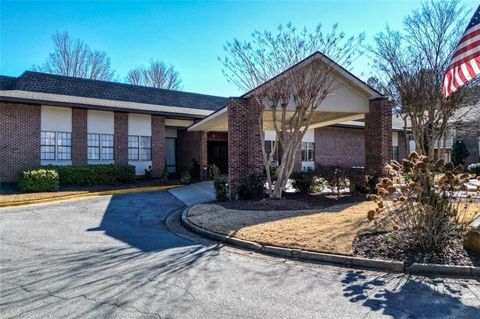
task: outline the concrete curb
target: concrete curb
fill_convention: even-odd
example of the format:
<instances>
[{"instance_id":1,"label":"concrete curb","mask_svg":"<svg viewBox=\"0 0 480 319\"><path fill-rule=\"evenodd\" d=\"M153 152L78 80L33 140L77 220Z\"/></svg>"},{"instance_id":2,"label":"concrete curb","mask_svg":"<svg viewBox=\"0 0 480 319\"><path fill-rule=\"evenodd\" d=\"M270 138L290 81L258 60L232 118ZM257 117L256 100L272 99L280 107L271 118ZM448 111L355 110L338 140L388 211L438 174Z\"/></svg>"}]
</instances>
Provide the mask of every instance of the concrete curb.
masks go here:
<instances>
[{"instance_id":1,"label":"concrete curb","mask_svg":"<svg viewBox=\"0 0 480 319\"><path fill-rule=\"evenodd\" d=\"M53 202L57 202L66 200L81 199L91 197L95 197L109 195L115 195L133 193L155 191L166 190L178 187L181 185L168 185L166 186L161 186L143 187L133 188L114 190L86 193L68 195L55 197L32 200L20 201L0 202L0 208L14 207L45 203Z\"/></svg>"},{"instance_id":2,"label":"concrete curb","mask_svg":"<svg viewBox=\"0 0 480 319\"><path fill-rule=\"evenodd\" d=\"M274 255L282 257L298 259L304 261L312 261L330 263L341 265L348 267L356 267L403 273L422 275L439 275L459 277L480 278L480 267L460 266L429 264L421 264L415 263L409 266L407 266L402 262L373 259L342 255L316 252L265 245L245 240L240 239L214 232L201 227L191 222L188 218L189 208L186 208L181 215L181 221L187 228L196 233L205 237L257 252Z\"/></svg>"}]
</instances>

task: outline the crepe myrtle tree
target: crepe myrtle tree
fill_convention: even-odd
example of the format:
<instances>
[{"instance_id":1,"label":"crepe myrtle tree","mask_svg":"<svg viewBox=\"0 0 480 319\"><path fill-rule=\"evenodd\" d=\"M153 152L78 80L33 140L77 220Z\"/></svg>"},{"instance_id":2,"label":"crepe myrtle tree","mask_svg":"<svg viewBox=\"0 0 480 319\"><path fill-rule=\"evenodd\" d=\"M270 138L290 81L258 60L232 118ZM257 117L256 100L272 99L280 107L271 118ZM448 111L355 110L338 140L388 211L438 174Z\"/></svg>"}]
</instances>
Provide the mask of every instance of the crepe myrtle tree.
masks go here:
<instances>
[{"instance_id":1,"label":"crepe myrtle tree","mask_svg":"<svg viewBox=\"0 0 480 319\"><path fill-rule=\"evenodd\" d=\"M225 57L219 59L223 66L222 70L228 81L244 91L252 91L252 96L259 104L263 111L258 124L262 133L267 122L277 133L269 153L265 147L265 135L261 134L263 161L266 174L267 192L270 198L280 199L294 167L296 152L311 123L315 112L328 95L338 88L334 77L341 67L349 68L351 64L361 53L359 49L364 39L364 35L348 36L339 30L336 24L325 33L319 24L311 33L304 27L300 32L290 23L285 26L280 25L276 31L253 32L249 40L242 42L236 39L224 45ZM277 150L281 150L279 164L274 167L273 160ZM288 69L303 60L294 70ZM304 59L311 55L313 59ZM322 58L317 59L313 53Z\"/></svg>"},{"instance_id":2,"label":"crepe myrtle tree","mask_svg":"<svg viewBox=\"0 0 480 319\"><path fill-rule=\"evenodd\" d=\"M435 155L443 157L442 153L445 148L447 127L449 119L464 105L464 100L471 87L477 85L474 81L463 87L446 99L442 96L443 76L467 22L468 10L457 0L430 0L423 3L420 9L414 11L404 19L402 31L394 30L387 26L385 31L375 35L375 45L369 47L375 73L375 79L382 90L392 101L398 113L411 122L412 135L415 141L417 153L433 159ZM443 144L439 154L434 153L434 146Z\"/></svg>"}]
</instances>

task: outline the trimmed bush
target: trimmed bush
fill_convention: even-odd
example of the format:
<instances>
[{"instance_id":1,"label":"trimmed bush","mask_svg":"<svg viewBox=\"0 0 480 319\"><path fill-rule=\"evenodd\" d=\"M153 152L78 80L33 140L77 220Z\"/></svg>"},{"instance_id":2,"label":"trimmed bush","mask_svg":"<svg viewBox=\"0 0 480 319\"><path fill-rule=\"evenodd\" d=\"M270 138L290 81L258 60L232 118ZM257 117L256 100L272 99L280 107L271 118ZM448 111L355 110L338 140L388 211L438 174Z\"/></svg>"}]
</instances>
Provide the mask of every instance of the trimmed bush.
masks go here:
<instances>
[{"instance_id":1,"label":"trimmed bush","mask_svg":"<svg viewBox=\"0 0 480 319\"><path fill-rule=\"evenodd\" d=\"M317 179L314 172L310 171L296 171L291 174L290 178L292 181L292 186L295 190L297 192L305 194L311 193L315 191L320 184Z\"/></svg>"},{"instance_id":2,"label":"trimmed bush","mask_svg":"<svg viewBox=\"0 0 480 319\"><path fill-rule=\"evenodd\" d=\"M213 181L217 201L227 201L228 199L228 177L224 175L216 175L218 176L214 176Z\"/></svg>"},{"instance_id":3,"label":"trimmed bush","mask_svg":"<svg viewBox=\"0 0 480 319\"><path fill-rule=\"evenodd\" d=\"M56 170L59 176L61 186L83 186L106 185L117 185L129 183L133 183L135 176L135 167L131 165L119 164L106 164L104 165L84 165L62 166L47 166L46 168Z\"/></svg>"},{"instance_id":4,"label":"trimmed bush","mask_svg":"<svg viewBox=\"0 0 480 319\"><path fill-rule=\"evenodd\" d=\"M51 192L58 191L60 185L59 180L59 176L58 172L54 169L46 169L43 168L39 169L34 169L30 170L22 171L18 173L18 183L17 183L19 190L26 193L31 192Z\"/></svg>"},{"instance_id":5,"label":"trimmed bush","mask_svg":"<svg viewBox=\"0 0 480 319\"><path fill-rule=\"evenodd\" d=\"M338 166L324 166L317 164L315 170L317 176L323 179L326 183L328 187L332 189L332 191L336 193L338 199L340 195L340 191L345 188L349 186L349 168Z\"/></svg>"},{"instance_id":6,"label":"trimmed bush","mask_svg":"<svg viewBox=\"0 0 480 319\"><path fill-rule=\"evenodd\" d=\"M181 183L186 185L191 183L192 178L190 172L186 171L184 172L183 172L180 179Z\"/></svg>"},{"instance_id":7,"label":"trimmed bush","mask_svg":"<svg viewBox=\"0 0 480 319\"><path fill-rule=\"evenodd\" d=\"M266 197L265 185L266 179L265 175L261 173L251 173L247 178L244 184L240 188L239 193L240 199L244 200L248 200L252 199L254 200Z\"/></svg>"}]
</instances>

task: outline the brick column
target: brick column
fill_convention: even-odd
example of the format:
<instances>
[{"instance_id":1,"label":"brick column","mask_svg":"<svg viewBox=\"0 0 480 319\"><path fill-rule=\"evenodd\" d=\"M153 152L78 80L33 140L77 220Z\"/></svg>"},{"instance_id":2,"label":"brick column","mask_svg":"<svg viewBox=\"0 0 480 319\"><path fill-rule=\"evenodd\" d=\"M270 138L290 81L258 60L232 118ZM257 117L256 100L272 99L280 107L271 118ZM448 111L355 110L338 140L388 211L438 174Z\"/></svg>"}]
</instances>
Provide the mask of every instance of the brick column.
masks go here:
<instances>
[{"instance_id":1,"label":"brick column","mask_svg":"<svg viewBox=\"0 0 480 319\"><path fill-rule=\"evenodd\" d=\"M87 164L87 109L72 108L72 165L78 165Z\"/></svg>"},{"instance_id":2,"label":"brick column","mask_svg":"<svg viewBox=\"0 0 480 319\"><path fill-rule=\"evenodd\" d=\"M40 165L40 135L41 109L39 105L0 102L0 182L12 182L16 180L17 176L17 172L23 169L35 167Z\"/></svg>"},{"instance_id":3,"label":"brick column","mask_svg":"<svg viewBox=\"0 0 480 319\"><path fill-rule=\"evenodd\" d=\"M392 112L390 104L386 98L371 99L369 105L369 113L366 114L365 123L365 166L366 174L373 176L380 176L384 175L384 167L387 162L391 160L392 130Z\"/></svg>"},{"instance_id":4,"label":"brick column","mask_svg":"<svg viewBox=\"0 0 480 319\"><path fill-rule=\"evenodd\" d=\"M152 177L160 177L165 167L165 121L164 117L156 115L152 115L151 118L152 140Z\"/></svg>"},{"instance_id":5,"label":"brick column","mask_svg":"<svg viewBox=\"0 0 480 319\"><path fill-rule=\"evenodd\" d=\"M244 182L246 177L252 173L261 173L263 170L263 163L261 141L261 133L258 122L259 119L262 115L262 110L260 105L252 99L229 98L227 106L228 108L228 165L230 194L232 199L239 190L239 188Z\"/></svg>"},{"instance_id":6,"label":"brick column","mask_svg":"<svg viewBox=\"0 0 480 319\"><path fill-rule=\"evenodd\" d=\"M115 157L115 163L124 164L128 164L128 113L120 112L114 112L114 135Z\"/></svg>"}]
</instances>

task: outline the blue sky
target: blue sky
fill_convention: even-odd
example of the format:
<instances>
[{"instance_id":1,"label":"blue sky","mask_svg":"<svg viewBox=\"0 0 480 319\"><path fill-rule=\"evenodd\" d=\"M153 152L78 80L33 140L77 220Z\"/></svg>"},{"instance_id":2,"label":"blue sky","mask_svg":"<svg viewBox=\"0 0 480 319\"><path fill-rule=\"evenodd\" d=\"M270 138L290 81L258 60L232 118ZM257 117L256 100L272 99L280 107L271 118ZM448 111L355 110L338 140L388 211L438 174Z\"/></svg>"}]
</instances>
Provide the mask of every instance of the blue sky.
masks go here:
<instances>
[{"instance_id":1,"label":"blue sky","mask_svg":"<svg viewBox=\"0 0 480 319\"><path fill-rule=\"evenodd\" d=\"M387 23L395 28L400 27L403 17L421 5L418 1L316 1L276 2L272 1L256 2L214 2L208 1L186 2L182 1L120 2L105 1L89 2L42 2L2 1L0 5L1 18L0 41L0 74L17 76L33 65L42 63L52 48L50 36L56 31L68 31L72 37L82 39L92 48L106 51L120 79L133 67L146 63L152 58L174 65L181 75L185 91L226 96L243 94L223 77L217 56L222 56L224 43L235 38L247 39L253 30L273 30L281 23L291 22L298 27L313 28L318 22L327 28L338 22L341 29L350 35L365 32L367 42L371 42L374 35L383 30ZM367 57L362 57L355 64L352 72L364 79L368 78L371 69ZM464 1L470 9L478 5L478 1Z\"/></svg>"}]
</instances>

